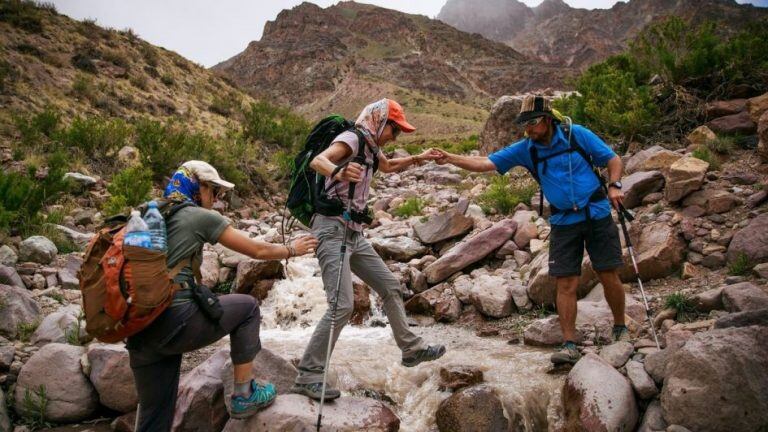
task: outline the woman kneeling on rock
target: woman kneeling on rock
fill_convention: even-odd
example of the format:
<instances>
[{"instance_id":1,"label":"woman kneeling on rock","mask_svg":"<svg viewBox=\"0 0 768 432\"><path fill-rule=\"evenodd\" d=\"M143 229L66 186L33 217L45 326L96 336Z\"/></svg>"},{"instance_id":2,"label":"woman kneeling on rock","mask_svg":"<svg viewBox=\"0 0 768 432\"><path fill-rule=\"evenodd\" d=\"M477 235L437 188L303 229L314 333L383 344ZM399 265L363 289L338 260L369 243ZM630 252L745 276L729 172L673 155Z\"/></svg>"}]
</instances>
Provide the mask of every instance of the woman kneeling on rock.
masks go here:
<instances>
[{"instance_id":1,"label":"woman kneeling on rock","mask_svg":"<svg viewBox=\"0 0 768 432\"><path fill-rule=\"evenodd\" d=\"M275 387L271 384L259 385L253 379L251 364L261 347L259 337L260 315L256 300L249 295L235 294L223 295L218 298L223 312L217 322L207 316L193 299L192 292L201 261L203 245L219 243L228 248L256 259L277 260L313 252L318 242L312 235L303 237L286 246L255 241L241 234L230 226L224 217L211 209L215 200L235 185L220 178L217 171L206 162L188 161L174 174L165 191L164 198L177 202L191 202L195 204L181 208L167 220L167 264L170 269L187 258L194 264L181 271L175 279L182 287L175 295L172 305L145 329L128 340L127 346L140 404L137 432L171 431L179 382L182 354L210 345L226 335L230 335L231 357L234 368L234 391L231 402L231 417L245 418L273 402L276 396Z\"/></svg>"}]
</instances>

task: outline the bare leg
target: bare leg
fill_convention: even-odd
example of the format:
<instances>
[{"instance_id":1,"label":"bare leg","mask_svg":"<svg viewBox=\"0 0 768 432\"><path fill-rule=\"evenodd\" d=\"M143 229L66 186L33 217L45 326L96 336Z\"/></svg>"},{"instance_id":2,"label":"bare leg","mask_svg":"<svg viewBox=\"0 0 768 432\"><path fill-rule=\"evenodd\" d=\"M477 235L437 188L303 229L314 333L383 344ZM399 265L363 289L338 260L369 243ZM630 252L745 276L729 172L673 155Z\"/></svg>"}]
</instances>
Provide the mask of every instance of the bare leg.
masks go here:
<instances>
[{"instance_id":1,"label":"bare leg","mask_svg":"<svg viewBox=\"0 0 768 432\"><path fill-rule=\"evenodd\" d=\"M618 274L618 269L611 270L603 271L598 272L598 276L604 288L605 296L607 302L614 316L614 325L625 325L625 294L624 289Z\"/></svg>"},{"instance_id":2,"label":"bare leg","mask_svg":"<svg viewBox=\"0 0 768 432\"><path fill-rule=\"evenodd\" d=\"M234 383L240 383L249 382L253 378L252 369L251 370L252 363L245 363L243 364L237 364L233 366L234 372Z\"/></svg>"},{"instance_id":3,"label":"bare leg","mask_svg":"<svg viewBox=\"0 0 768 432\"><path fill-rule=\"evenodd\" d=\"M564 341L575 341L575 333L577 310L577 297L576 293L580 276L569 276L556 278L557 295L556 302L559 319Z\"/></svg>"}]
</instances>

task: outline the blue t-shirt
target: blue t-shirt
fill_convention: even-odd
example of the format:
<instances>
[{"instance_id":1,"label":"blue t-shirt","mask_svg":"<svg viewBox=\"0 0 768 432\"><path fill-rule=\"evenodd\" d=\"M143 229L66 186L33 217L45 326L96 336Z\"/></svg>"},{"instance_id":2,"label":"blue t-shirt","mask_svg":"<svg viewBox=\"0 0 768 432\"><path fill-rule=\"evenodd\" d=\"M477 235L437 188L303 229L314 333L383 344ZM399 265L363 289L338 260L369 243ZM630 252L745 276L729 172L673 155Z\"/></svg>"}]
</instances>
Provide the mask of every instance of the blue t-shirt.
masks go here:
<instances>
[{"instance_id":1,"label":"blue t-shirt","mask_svg":"<svg viewBox=\"0 0 768 432\"><path fill-rule=\"evenodd\" d=\"M537 167L543 193L549 202L559 209L571 209L575 206L582 210L588 204L592 219L599 219L610 215L610 205L607 199L589 203L589 197L601 186L589 163L577 152L566 152L547 160L547 169L544 173L544 163L540 162ZM557 127L549 147L527 138L515 143L488 156L499 173L503 174L517 166L523 166L530 171L534 169L530 154L530 146L535 145L540 159L549 155L569 148L568 141L561 128ZM612 149L601 139L585 127L573 124L572 129L573 139L590 155L597 166L604 167L610 159L616 156ZM585 211L574 212L570 211L552 215L549 222L553 225L571 225L586 220Z\"/></svg>"}]
</instances>

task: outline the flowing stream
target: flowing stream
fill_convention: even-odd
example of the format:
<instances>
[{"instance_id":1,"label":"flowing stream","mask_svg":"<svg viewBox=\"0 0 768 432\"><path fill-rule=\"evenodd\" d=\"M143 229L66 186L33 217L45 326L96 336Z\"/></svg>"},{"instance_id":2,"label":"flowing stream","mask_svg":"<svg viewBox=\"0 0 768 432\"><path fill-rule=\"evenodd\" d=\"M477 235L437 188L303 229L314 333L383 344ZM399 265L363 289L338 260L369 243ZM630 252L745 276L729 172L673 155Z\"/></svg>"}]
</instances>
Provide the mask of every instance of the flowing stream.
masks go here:
<instances>
[{"instance_id":1,"label":"flowing stream","mask_svg":"<svg viewBox=\"0 0 768 432\"><path fill-rule=\"evenodd\" d=\"M342 332L331 359L331 380L345 394L374 391L395 403L394 408L401 420L401 431L426 432L436 431L435 414L440 402L451 393L438 391L440 368L448 366L469 366L483 371L485 381L496 389L503 403L507 416L519 425L512 430L540 431L547 429L557 415L557 403L562 377L545 374L551 351L510 344L499 338L479 338L472 332L457 326L437 324L430 326L413 328L426 342L446 344L447 352L439 361L422 364L414 368L406 368L400 365L401 354L394 341L389 327L347 326ZM315 258L296 258L287 267L288 278L277 283L261 307L264 320L261 334L263 346L289 359L300 358L317 322L325 311L326 303L317 262ZM376 320L384 320L379 311L374 311Z\"/></svg>"}]
</instances>

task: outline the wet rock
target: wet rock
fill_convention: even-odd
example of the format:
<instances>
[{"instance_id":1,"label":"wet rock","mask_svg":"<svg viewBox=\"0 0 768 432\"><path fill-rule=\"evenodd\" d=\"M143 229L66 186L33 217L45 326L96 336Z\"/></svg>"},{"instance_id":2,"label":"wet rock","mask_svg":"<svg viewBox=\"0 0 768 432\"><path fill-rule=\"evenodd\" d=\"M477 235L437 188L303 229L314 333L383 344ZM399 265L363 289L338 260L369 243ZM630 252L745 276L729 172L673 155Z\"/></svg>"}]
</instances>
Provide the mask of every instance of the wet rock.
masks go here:
<instances>
[{"instance_id":1,"label":"wet rock","mask_svg":"<svg viewBox=\"0 0 768 432\"><path fill-rule=\"evenodd\" d=\"M739 113L717 118L706 123L706 126L716 133L723 134L732 134L751 135L755 134L757 130L757 126L748 112L744 111Z\"/></svg>"},{"instance_id":2,"label":"wet rock","mask_svg":"<svg viewBox=\"0 0 768 432\"><path fill-rule=\"evenodd\" d=\"M19 275L14 268L10 266L0 265L0 284L8 285L20 288L25 289L26 287L23 281Z\"/></svg>"},{"instance_id":3,"label":"wet rock","mask_svg":"<svg viewBox=\"0 0 768 432\"><path fill-rule=\"evenodd\" d=\"M222 432L290 432L315 430L319 407L319 403L304 396L294 394L278 395L274 403L269 407L246 420L229 420ZM322 431L345 432L372 431L394 432L399 430L400 420L384 403L370 398L358 397L343 397L323 406L323 414Z\"/></svg>"},{"instance_id":4,"label":"wet rock","mask_svg":"<svg viewBox=\"0 0 768 432\"><path fill-rule=\"evenodd\" d=\"M33 345L40 346L53 342L60 343L68 343L68 338L73 338L79 342L81 333L85 338L84 321L82 332L77 318L81 311L79 305L70 305L72 306L62 307L57 311L46 316L31 336L30 341Z\"/></svg>"},{"instance_id":5,"label":"wet rock","mask_svg":"<svg viewBox=\"0 0 768 432\"><path fill-rule=\"evenodd\" d=\"M747 327L722 329L699 333L673 354L667 367L667 376L661 397L664 418L670 423L681 425L695 431L716 431L757 430L768 423L768 370L768 327Z\"/></svg>"},{"instance_id":6,"label":"wet rock","mask_svg":"<svg viewBox=\"0 0 768 432\"><path fill-rule=\"evenodd\" d=\"M730 312L739 312L762 309L768 308L768 294L762 289L749 282L744 282L726 286L722 289L722 301L726 310Z\"/></svg>"},{"instance_id":7,"label":"wet rock","mask_svg":"<svg viewBox=\"0 0 768 432\"><path fill-rule=\"evenodd\" d=\"M664 172L676 161L682 157L680 154L671 151L659 146L654 146L636 153L627 161L625 170L627 174L631 174L637 171L660 171Z\"/></svg>"},{"instance_id":8,"label":"wet rock","mask_svg":"<svg viewBox=\"0 0 768 432\"><path fill-rule=\"evenodd\" d=\"M563 390L563 401L566 423L576 430L633 431L638 419L638 412L633 391L627 379L601 358L593 354L586 354L573 368L568 374Z\"/></svg>"},{"instance_id":9,"label":"wet rock","mask_svg":"<svg viewBox=\"0 0 768 432\"><path fill-rule=\"evenodd\" d=\"M430 216L426 222L419 222L413 225L414 232L421 242L425 244L432 244L449 239L467 234L474 227L474 220L454 210Z\"/></svg>"},{"instance_id":10,"label":"wet rock","mask_svg":"<svg viewBox=\"0 0 768 432\"><path fill-rule=\"evenodd\" d=\"M622 179L623 188L625 196L623 203L627 208L633 208L641 205L644 197L649 194L662 190L665 180L663 174L659 171L638 171L627 176Z\"/></svg>"},{"instance_id":11,"label":"wet rock","mask_svg":"<svg viewBox=\"0 0 768 432\"><path fill-rule=\"evenodd\" d=\"M508 428L508 421L504 414L502 402L491 387L484 385L477 385L460 390L441 402L436 413L437 426L440 432L506 432Z\"/></svg>"},{"instance_id":12,"label":"wet rock","mask_svg":"<svg viewBox=\"0 0 768 432\"><path fill-rule=\"evenodd\" d=\"M600 357L613 367L618 369L626 363L634 352L634 346L630 342L616 342L606 346L600 351Z\"/></svg>"},{"instance_id":13,"label":"wet rock","mask_svg":"<svg viewBox=\"0 0 768 432\"><path fill-rule=\"evenodd\" d=\"M482 371L470 366L452 366L448 367L440 368L440 379L439 390L443 391L447 390L454 391L474 385L482 383L484 380L484 376Z\"/></svg>"},{"instance_id":14,"label":"wet rock","mask_svg":"<svg viewBox=\"0 0 768 432\"><path fill-rule=\"evenodd\" d=\"M354 325L361 325L370 315L371 306L370 297L370 287L353 275L353 313L349 321Z\"/></svg>"},{"instance_id":15,"label":"wet rock","mask_svg":"<svg viewBox=\"0 0 768 432\"><path fill-rule=\"evenodd\" d=\"M237 266L237 272L233 286L235 293L243 293L250 294L260 281L270 280L282 278L283 269L283 265L280 261L271 260L267 261L254 259L250 259L240 262Z\"/></svg>"},{"instance_id":16,"label":"wet rock","mask_svg":"<svg viewBox=\"0 0 768 432\"><path fill-rule=\"evenodd\" d=\"M0 335L13 339L18 336L18 329L21 324L31 324L40 320L41 311L39 306L29 291L23 288L0 284L0 304L2 304L2 313L0 313Z\"/></svg>"},{"instance_id":17,"label":"wet rock","mask_svg":"<svg viewBox=\"0 0 768 432\"><path fill-rule=\"evenodd\" d=\"M200 269L202 278L202 284L211 288L216 286L219 282L220 265L218 255L215 251L204 251L202 262Z\"/></svg>"},{"instance_id":18,"label":"wet rock","mask_svg":"<svg viewBox=\"0 0 768 432\"><path fill-rule=\"evenodd\" d=\"M507 96L501 96L494 104L479 139L479 148L485 154L489 154L506 146L508 143L515 142L523 136L523 128L516 124L514 121L519 114L522 101L521 97Z\"/></svg>"},{"instance_id":19,"label":"wet rock","mask_svg":"<svg viewBox=\"0 0 768 432\"><path fill-rule=\"evenodd\" d=\"M663 413L660 402L657 400L653 400L648 406L642 420L637 432L653 432L666 431L667 425L663 417Z\"/></svg>"},{"instance_id":20,"label":"wet rock","mask_svg":"<svg viewBox=\"0 0 768 432\"><path fill-rule=\"evenodd\" d=\"M286 394L292 386L297 373L296 368L287 360L266 349L261 349L252 362L252 369L255 379L260 382L264 381L273 383L277 390L278 394ZM224 386L224 402L228 410L233 390L233 381L234 377L231 359L228 356L220 376ZM225 348L229 353L229 348Z\"/></svg>"},{"instance_id":21,"label":"wet rock","mask_svg":"<svg viewBox=\"0 0 768 432\"><path fill-rule=\"evenodd\" d=\"M98 406L98 396L93 386L83 372L80 359L87 352L84 347L56 343L52 343L42 347L24 364L18 377L14 395L14 405L17 412L28 415L27 406L24 402L26 394L39 404L39 389L43 386L47 400L45 412L45 420L55 422L76 422L89 418L96 410Z\"/></svg>"},{"instance_id":22,"label":"wet rock","mask_svg":"<svg viewBox=\"0 0 768 432\"><path fill-rule=\"evenodd\" d=\"M22 241L19 247L19 259L23 261L28 261L45 264L51 263L58 253L58 251L54 243L45 237L41 236L32 236Z\"/></svg>"},{"instance_id":23,"label":"wet rock","mask_svg":"<svg viewBox=\"0 0 768 432\"><path fill-rule=\"evenodd\" d=\"M463 241L452 248L444 255L423 270L429 283L434 285L467 266L480 260L501 246L512 237L518 224L508 218L498 222L491 227L470 238Z\"/></svg>"},{"instance_id":24,"label":"wet rock","mask_svg":"<svg viewBox=\"0 0 768 432\"><path fill-rule=\"evenodd\" d=\"M6 245L0 245L0 265L4 266L8 266L12 267L17 263L18 257L16 253L10 246Z\"/></svg>"},{"instance_id":25,"label":"wet rock","mask_svg":"<svg viewBox=\"0 0 768 432\"><path fill-rule=\"evenodd\" d=\"M638 396L642 399L646 400L655 397L658 393L658 389L649 374L647 373L643 364L634 360L627 362L626 366L627 376L633 388Z\"/></svg>"},{"instance_id":26,"label":"wet rock","mask_svg":"<svg viewBox=\"0 0 768 432\"><path fill-rule=\"evenodd\" d=\"M665 175L666 186L665 189L665 199L669 202L677 202L684 198L690 193L700 189L703 183L704 177L709 166L707 162L691 157L686 157L676 161L671 165Z\"/></svg>"},{"instance_id":27,"label":"wet rock","mask_svg":"<svg viewBox=\"0 0 768 432\"><path fill-rule=\"evenodd\" d=\"M210 357L182 377L180 381L172 429L179 432L196 432L209 430L218 431L222 429L229 418L228 412L224 402L224 386L221 375L230 355L230 350L228 346L218 350ZM279 387L278 391L286 391Z\"/></svg>"},{"instance_id":28,"label":"wet rock","mask_svg":"<svg viewBox=\"0 0 768 432\"><path fill-rule=\"evenodd\" d=\"M685 244L676 228L669 225L665 222L655 222L639 227L641 233L636 239L633 235L633 242L638 268L642 280L659 279L674 273L682 266ZM636 276L627 252L625 254L625 266L620 271L620 276L623 282L636 281Z\"/></svg>"},{"instance_id":29,"label":"wet rock","mask_svg":"<svg viewBox=\"0 0 768 432\"><path fill-rule=\"evenodd\" d=\"M402 262L406 262L412 259L423 255L428 252L428 248L418 241L409 237L403 236L390 238L372 237L369 242L380 256L385 259L390 259Z\"/></svg>"},{"instance_id":30,"label":"wet rock","mask_svg":"<svg viewBox=\"0 0 768 432\"><path fill-rule=\"evenodd\" d=\"M503 318L512 314L515 309L512 293L507 288L506 282L502 277L484 275L475 279L470 295L471 302L480 313L486 316L494 318Z\"/></svg>"},{"instance_id":31,"label":"wet rock","mask_svg":"<svg viewBox=\"0 0 768 432\"><path fill-rule=\"evenodd\" d=\"M130 367L128 352L123 344L111 344L93 343L88 346L87 355L90 366L90 379L98 394L100 403L110 409L123 413L135 411L138 403L138 397L132 371Z\"/></svg>"},{"instance_id":32,"label":"wet rock","mask_svg":"<svg viewBox=\"0 0 768 432\"><path fill-rule=\"evenodd\" d=\"M731 263L740 258L743 253L753 264L768 262L768 213L763 213L750 221L747 226L735 233L727 251L727 260Z\"/></svg>"}]
</instances>

